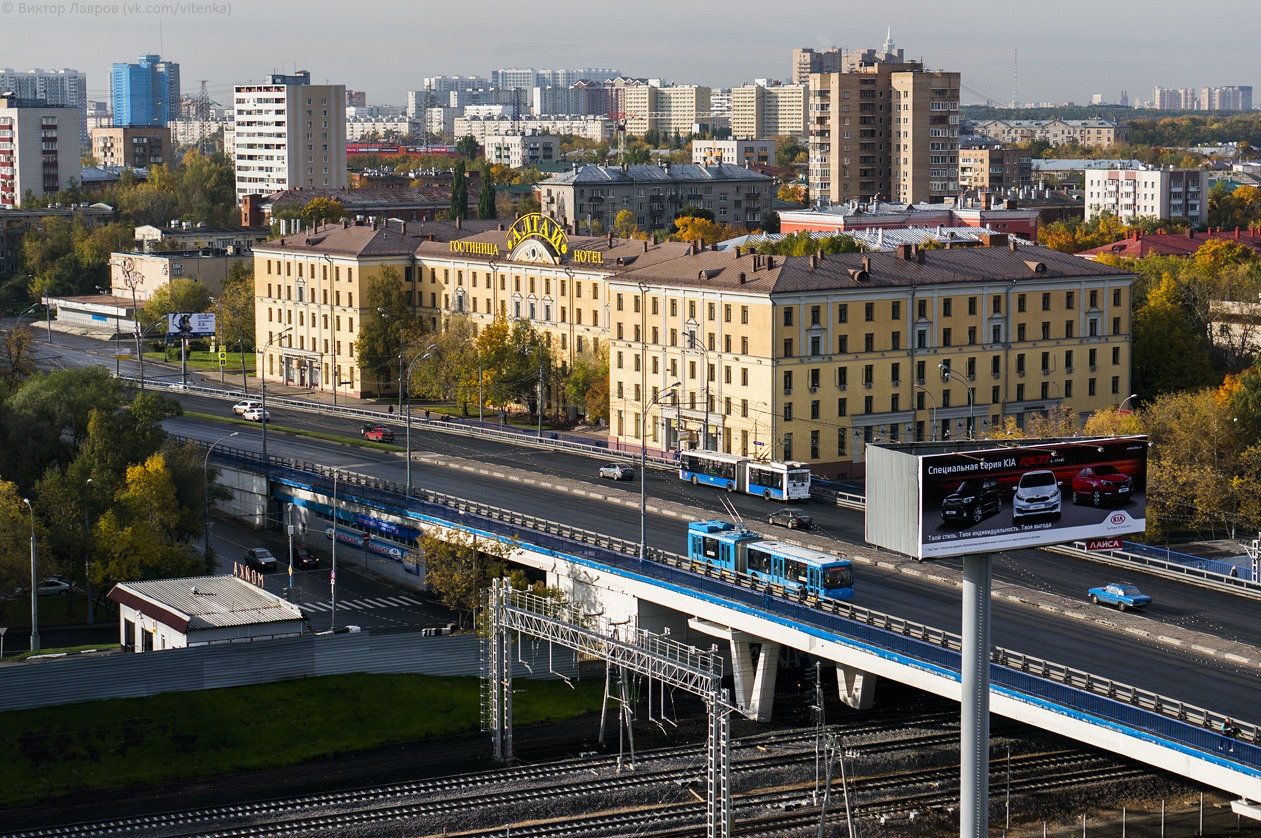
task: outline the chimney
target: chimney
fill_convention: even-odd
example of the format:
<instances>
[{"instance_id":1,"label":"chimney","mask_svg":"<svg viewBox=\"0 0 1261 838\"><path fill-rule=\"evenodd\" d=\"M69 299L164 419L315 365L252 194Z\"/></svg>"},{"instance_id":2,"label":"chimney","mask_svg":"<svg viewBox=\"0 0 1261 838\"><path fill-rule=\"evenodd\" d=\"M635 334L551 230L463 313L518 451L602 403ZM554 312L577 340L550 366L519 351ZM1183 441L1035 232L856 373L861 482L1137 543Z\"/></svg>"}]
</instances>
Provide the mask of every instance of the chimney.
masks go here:
<instances>
[{"instance_id":1,"label":"chimney","mask_svg":"<svg viewBox=\"0 0 1261 838\"><path fill-rule=\"evenodd\" d=\"M1188 227L1187 234L1187 239L1195 239L1195 233L1194 229Z\"/></svg>"},{"instance_id":2,"label":"chimney","mask_svg":"<svg viewBox=\"0 0 1261 838\"><path fill-rule=\"evenodd\" d=\"M1240 239L1240 228L1236 225L1235 232L1235 239L1238 240Z\"/></svg>"},{"instance_id":3,"label":"chimney","mask_svg":"<svg viewBox=\"0 0 1261 838\"><path fill-rule=\"evenodd\" d=\"M644 253L648 253L649 243L647 239L643 240L643 249Z\"/></svg>"},{"instance_id":4,"label":"chimney","mask_svg":"<svg viewBox=\"0 0 1261 838\"><path fill-rule=\"evenodd\" d=\"M871 267L871 261L870 256L864 256L862 259L862 270L867 273L870 273Z\"/></svg>"},{"instance_id":5,"label":"chimney","mask_svg":"<svg viewBox=\"0 0 1261 838\"><path fill-rule=\"evenodd\" d=\"M1008 246L1011 251L1015 253L1018 249L1018 245L1015 238L1008 238Z\"/></svg>"},{"instance_id":6,"label":"chimney","mask_svg":"<svg viewBox=\"0 0 1261 838\"><path fill-rule=\"evenodd\" d=\"M457 230L462 229L462 218L458 215L455 220L455 225Z\"/></svg>"},{"instance_id":7,"label":"chimney","mask_svg":"<svg viewBox=\"0 0 1261 838\"><path fill-rule=\"evenodd\" d=\"M401 228L401 234L406 237L407 231L407 221L402 221L400 226Z\"/></svg>"},{"instance_id":8,"label":"chimney","mask_svg":"<svg viewBox=\"0 0 1261 838\"><path fill-rule=\"evenodd\" d=\"M747 280L747 274L743 271L739 273L738 280L740 285L746 284Z\"/></svg>"},{"instance_id":9,"label":"chimney","mask_svg":"<svg viewBox=\"0 0 1261 838\"><path fill-rule=\"evenodd\" d=\"M916 262L921 265L923 265L925 261L925 250L922 248L916 248L915 253ZM949 248L949 244L947 242L947 248Z\"/></svg>"},{"instance_id":10,"label":"chimney","mask_svg":"<svg viewBox=\"0 0 1261 838\"><path fill-rule=\"evenodd\" d=\"M811 253L810 256L810 269L815 270L818 265L818 257L817 253Z\"/></svg>"},{"instance_id":11,"label":"chimney","mask_svg":"<svg viewBox=\"0 0 1261 838\"><path fill-rule=\"evenodd\" d=\"M609 232L607 236L607 246L611 248L613 245L613 233Z\"/></svg>"},{"instance_id":12,"label":"chimney","mask_svg":"<svg viewBox=\"0 0 1261 838\"><path fill-rule=\"evenodd\" d=\"M912 246L909 244L899 244L896 249L897 257L904 261L910 261L912 256Z\"/></svg>"},{"instance_id":13,"label":"chimney","mask_svg":"<svg viewBox=\"0 0 1261 838\"><path fill-rule=\"evenodd\" d=\"M768 270L775 269L775 261L773 256L768 256L766 261L768 262L766 266Z\"/></svg>"},{"instance_id":14,"label":"chimney","mask_svg":"<svg viewBox=\"0 0 1261 838\"><path fill-rule=\"evenodd\" d=\"M350 223L349 219L343 217L342 222L342 229L349 229Z\"/></svg>"},{"instance_id":15,"label":"chimney","mask_svg":"<svg viewBox=\"0 0 1261 838\"><path fill-rule=\"evenodd\" d=\"M734 257L738 260L741 256L741 249L738 245L734 247Z\"/></svg>"},{"instance_id":16,"label":"chimney","mask_svg":"<svg viewBox=\"0 0 1261 838\"><path fill-rule=\"evenodd\" d=\"M378 228L378 223L376 217L371 218L371 229L375 232Z\"/></svg>"},{"instance_id":17,"label":"chimney","mask_svg":"<svg viewBox=\"0 0 1261 838\"><path fill-rule=\"evenodd\" d=\"M497 225L497 230L501 232L505 230L505 225L501 223Z\"/></svg>"}]
</instances>

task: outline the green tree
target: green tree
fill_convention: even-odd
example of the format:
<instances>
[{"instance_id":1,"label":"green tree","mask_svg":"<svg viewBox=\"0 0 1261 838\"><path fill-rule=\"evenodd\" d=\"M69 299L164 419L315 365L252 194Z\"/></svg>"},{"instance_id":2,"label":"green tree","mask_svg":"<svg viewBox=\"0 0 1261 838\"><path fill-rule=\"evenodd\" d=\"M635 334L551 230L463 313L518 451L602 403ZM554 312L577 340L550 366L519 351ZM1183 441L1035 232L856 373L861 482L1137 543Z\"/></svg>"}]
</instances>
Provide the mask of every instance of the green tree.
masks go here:
<instances>
[{"instance_id":1,"label":"green tree","mask_svg":"<svg viewBox=\"0 0 1261 838\"><path fill-rule=\"evenodd\" d=\"M776 165L782 168L791 168L799 162L805 162L807 151L795 138L787 137L778 137L775 155Z\"/></svg>"},{"instance_id":2,"label":"green tree","mask_svg":"<svg viewBox=\"0 0 1261 838\"><path fill-rule=\"evenodd\" d=\"M1176 284L1172 278L1166 277L1158 287L1149 294L1145 303L1134 312L1132 366L1135 392L1145 399L1206 384L1212 377L1206 340L1194 324L1189 312L1179 299Z\"/></svg>"},{"instance_id":3,"label":"green tree","mask_svg":"<svg viewBox=\"0 0 1261 838\"><path fill-rule=\"evenodd\" d=\"M16 484L8 480L0 479L0 589L7 593L29 585L30 551L31 528L28 509L23 502L23 494ZM47 545L40 542L46 537L38 517L35 524L37 553L47 555ZM3 613L4 602L0 602L0 613Z\"/></svg>"},{"instance_id":4,"label":"green tree","mask_svg":"<svg viewBox=\"0 0 1261 838\"><path fill-rule=\"evenodd\" d=\"M154 290L145 306L148 322L155 322L164 318L173 313L205 312L210 310L212 305L209 290L203 283L190 279L176 278Z\"/></svg>"},{"instance_id":5,"label":"green tree","mask_svg":"<svg viewBox=\"0 0 1261 838\"><path fill-rule=\"evenodd\" d=\"M440 534L428 533L418 543L425 563L425 577L432 590L447 607L457 611L461 630L470 624L469 617L485 605L486 591L494 580L503 576L511 545L498 541L454 530L446 530Z\"/></svg>"},{"instance_id":6,"label":"green tree","mask_svg":"<svg viewBox=\"0 0 1261 838\"><path fill-rule=\"evenodd\" d=\"M448 216L449 220L464 219L468 218L468 186L464 160L460 159L456 163L453 174L451 198Z\"/></svg>"},{"instance_id":7,"label":"green tree","mask_svg":"<svg viewBox=\"0 0 1261 838\"><path fill-rule=\"evenodd\" d=\"M623 209L618 212L615 217L612 229L613 234L619 238L626 239L633 239L642 237L642 233L638 227L635 214L630 209Z\"/></svg>"},{"instance_id":8,"label":"green tree","mask_svg":"<svg viewBox=\"0 0 1261 838\"><path fill-rule=\"evenodd\" d=\"M382 390L384 383L390 382L397 371L400 357L406 357L406 347L420 332L420 325L410 312L399 271L392 266L385 266L365 281L362 296L363 307L366 311L361 321L356 351L358 365L366 372L370 370L377 376L378 392Z\"/></svg>"},{"instance_id":9,"label":"green tree","mask_svg":"<svg viewBox=\"0 0 1261 838\"><path fill-rule=\"evenodd\" d=\"M610 407L608 381L609 373L609 363L607 346L602 345L595 356L584 354L576 357L565 383L566 401L571 404L579 404L583 405L587 423L607 423L610 415Z\"/></svg>"},{"instance_id":10,"label":"green tree","mask_svg":"<svg viewBox=\"0 0 1261 838\"><path fill-rule=\"evenodd\" d=\"M216 316L217 342L220 347L235 347L239 353L251 352L255 345L254 279L252 262L243 261L231 266L220 295L215 300L213 307Z\"/></svg>"},{"instance_id":11,"label":"green tree","mask_svg":"<svg viewBox=\"0 0 1261 838\"><path fill-rule=\"evenodd\" d=\"M341 202L335 199L323 197L317 197L308 202L302 207L300 215L306 227L311 228L324 224L338 221L346 215L345 209Z\"/></svg>"},{"instance_id":12,"label":"green tree","mask_svg":"<svg viewBox=\"0 0 1261 838\"><path fill-rule=\"evenodd\" d=\"M481 148L476 138L471 135L467 135L456 141L456 151L459 156L465 160L470 161L476 159L480 152Z\"/></svg>"},{"instance_id":13,"label":"green tree","mask_svg":"<svg viewBox=\"0 0 1261 838\"><path fill-rule=\"evenodd\" d=\"M478 219L492 220L497 218L495 181L491 175L489 166L484 164L482 168L481 187L478 204L477 215Z\"/></svg>"}]
</instances>

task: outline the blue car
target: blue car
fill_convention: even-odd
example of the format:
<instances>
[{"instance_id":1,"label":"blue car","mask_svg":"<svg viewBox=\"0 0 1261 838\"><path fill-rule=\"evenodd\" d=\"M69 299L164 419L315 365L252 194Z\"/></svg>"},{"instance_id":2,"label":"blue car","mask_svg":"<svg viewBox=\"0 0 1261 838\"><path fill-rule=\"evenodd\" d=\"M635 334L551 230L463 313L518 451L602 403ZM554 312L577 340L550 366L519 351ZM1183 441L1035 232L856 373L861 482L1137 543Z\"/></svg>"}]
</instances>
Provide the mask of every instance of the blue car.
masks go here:
<instances>
[{"instance_id":1,"label":"blue car","mask_svg":"<svg viewBox=\"0 0 1261 838\"><path fill-rule=\"evenodd\" d=\"M1121 611L1133 609L1140 610L1148 606L1153 602L1151 597L1141 593L1139 589L1131 583L1117 582L1089 589L1088 594L1092 603L1114 605Z\"/></svg>"}]
</instances>

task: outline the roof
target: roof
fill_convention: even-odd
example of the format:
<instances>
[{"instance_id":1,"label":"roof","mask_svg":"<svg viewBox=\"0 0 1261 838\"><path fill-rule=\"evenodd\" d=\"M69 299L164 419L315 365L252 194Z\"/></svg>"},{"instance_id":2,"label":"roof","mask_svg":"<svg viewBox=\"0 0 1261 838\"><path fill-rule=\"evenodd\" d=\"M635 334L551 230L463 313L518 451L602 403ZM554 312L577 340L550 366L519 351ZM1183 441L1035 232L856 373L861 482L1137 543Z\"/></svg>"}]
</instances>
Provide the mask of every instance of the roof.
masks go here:
<instances>
[{"instance_id":1,"label":"roof","mask_svg":"<svg viewBox=\"0 0 1261 838\"><path fill-rule=\"evenodd\" d=\"M727 163L708 165L686 163L663 166L652 164L639 164L623 166L582 165L568 172L543 181L538 185L587 185L632 184L651 181L661 183L739 181L770 183L772 179L753 170Z\"/></svg>"},{"instance_id":2,"label":"roof","mask_svg":"<svg viewBox=\"0 0 1261 838\"><path fill-rule=\"evenodd\" d=\"M202 630L303 620L303 613L298 607L247 582L232 576L204 576L200 577L117 583L108 595L109 599L132 608L162 623L185 633Z\"/></svg>"},{"instance_id":3,"label":"roof","mask_svg":"<svg viewBox=\"0 0 1261 838\"><path fill-rule=\"evenodd\" d=\"M428 240L446 242L502 226L503 221L467 220L459 223L443 221L399 222L352 224L327 224L255 246L255 252L266 251L326 254L333 256L371 257L408 256L415 252L421 243Z\"/></svg>"},{"instance_id":4,"label":"roof","mask_svg":"<svg viewBox=\"0 0 1261 838\"><path fill-rule=\"evenodd\" d=\"M983 243L986 237L1001 236L1005 242L1010 234L985 227L940 225L933 227L888 228L884 227L852 230L843 232L821 231L806 231L810 237L820 239L838 236L848 236L868 251L886 251L895 249L900 244L921 244L927 241L950 243L959 246L975 246ZM728 250L734 247L755 244L762 241L777 242L789 234L755 233L718 243L719 249ZM1026 240L1016 239L1019 243L1030 244Z\"/></svg>"},{"instance_id":5,"label":"roof","mask_svg":"<svg viewBox=\"0 0 1261 838\"><path fill-rule=\"evenodd\" d=\"M570 252L579 251L602 253L602 262L597 264L600 271L622 272L637 269L686 256L693 247L686 243L666 241L658 242L610 237L595 237L572 235L568 237ZM497 245L500 256L488 255L462 251L458 258L488 262L504 259L509 251L507 231L496 229L477 234L458 237L461 242L481 242ZM433 242L423 241L415 253L420 257L431 256L451 256L451 249L443 238Z\"/></svg>"},{"instance_id":6,"label":"roof","mask_svg":"<svg viewBox=\"0 0 1261 838\"><path fill-rule=\"evenodd\" d=\"M416 204L448 206L450 202L452 188L448 184L443 186L367 187L332 189L305 188L284 190L267 194L262 200L263 207L292 202L304 204L316 198L336 200L351 214L378 208ZM478 193L477 184L469 183L470 197Z\"/></svg>"},{"instance_id":7,"label":"roof","mask_svg":"<svg viewBox=\"0 0 1261 838\"><path fill-rule=\"evenodd\" d=\"M1076 256L1092 260L1101 255L1109 255L1125 258L1141 258L1152 255L1173 256L1191 256L1209 240L1233 241L1261 254L1261 229L1218 231L1179 233L1145 233L1139 232L1120 241L1079 252Z\"/></svg>"},{"instance_id":8,"label":"roof","mask_svg":"<svg viewBox=\"0 0 1261 838\"><path fill-rule=\"evenodd\" d=\"M761 256L746 252L708 250L629 272L618 279L679 287L691 287L769 295L879 288L1100 277L1131 277L1131 273L1044 248L1031 246L1015 248L998 247L919 251L923 261L916 257L904 258L900 253L852 254L828 254L820 258Z\"/></svg>"}]
</instances>

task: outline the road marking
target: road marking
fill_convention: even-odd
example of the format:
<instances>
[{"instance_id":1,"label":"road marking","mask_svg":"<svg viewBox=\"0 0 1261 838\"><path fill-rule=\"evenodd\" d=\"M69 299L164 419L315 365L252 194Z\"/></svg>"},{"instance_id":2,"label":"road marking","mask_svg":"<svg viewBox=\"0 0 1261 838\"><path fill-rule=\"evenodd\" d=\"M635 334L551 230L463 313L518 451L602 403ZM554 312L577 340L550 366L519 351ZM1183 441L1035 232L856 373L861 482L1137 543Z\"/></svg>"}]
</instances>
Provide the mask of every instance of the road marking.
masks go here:
<instances>
[{"instance_id":1,"label":"road marking","mask_svg":"<svg viewBox=\"0 0 1261 838\"><path fill-rule=\"evenodd\" d=\"M391 607L397 607L397 604L385 599L369 599L363 601L371 604L376 607L388 608Z\"/></svg>"}]
</instances>

